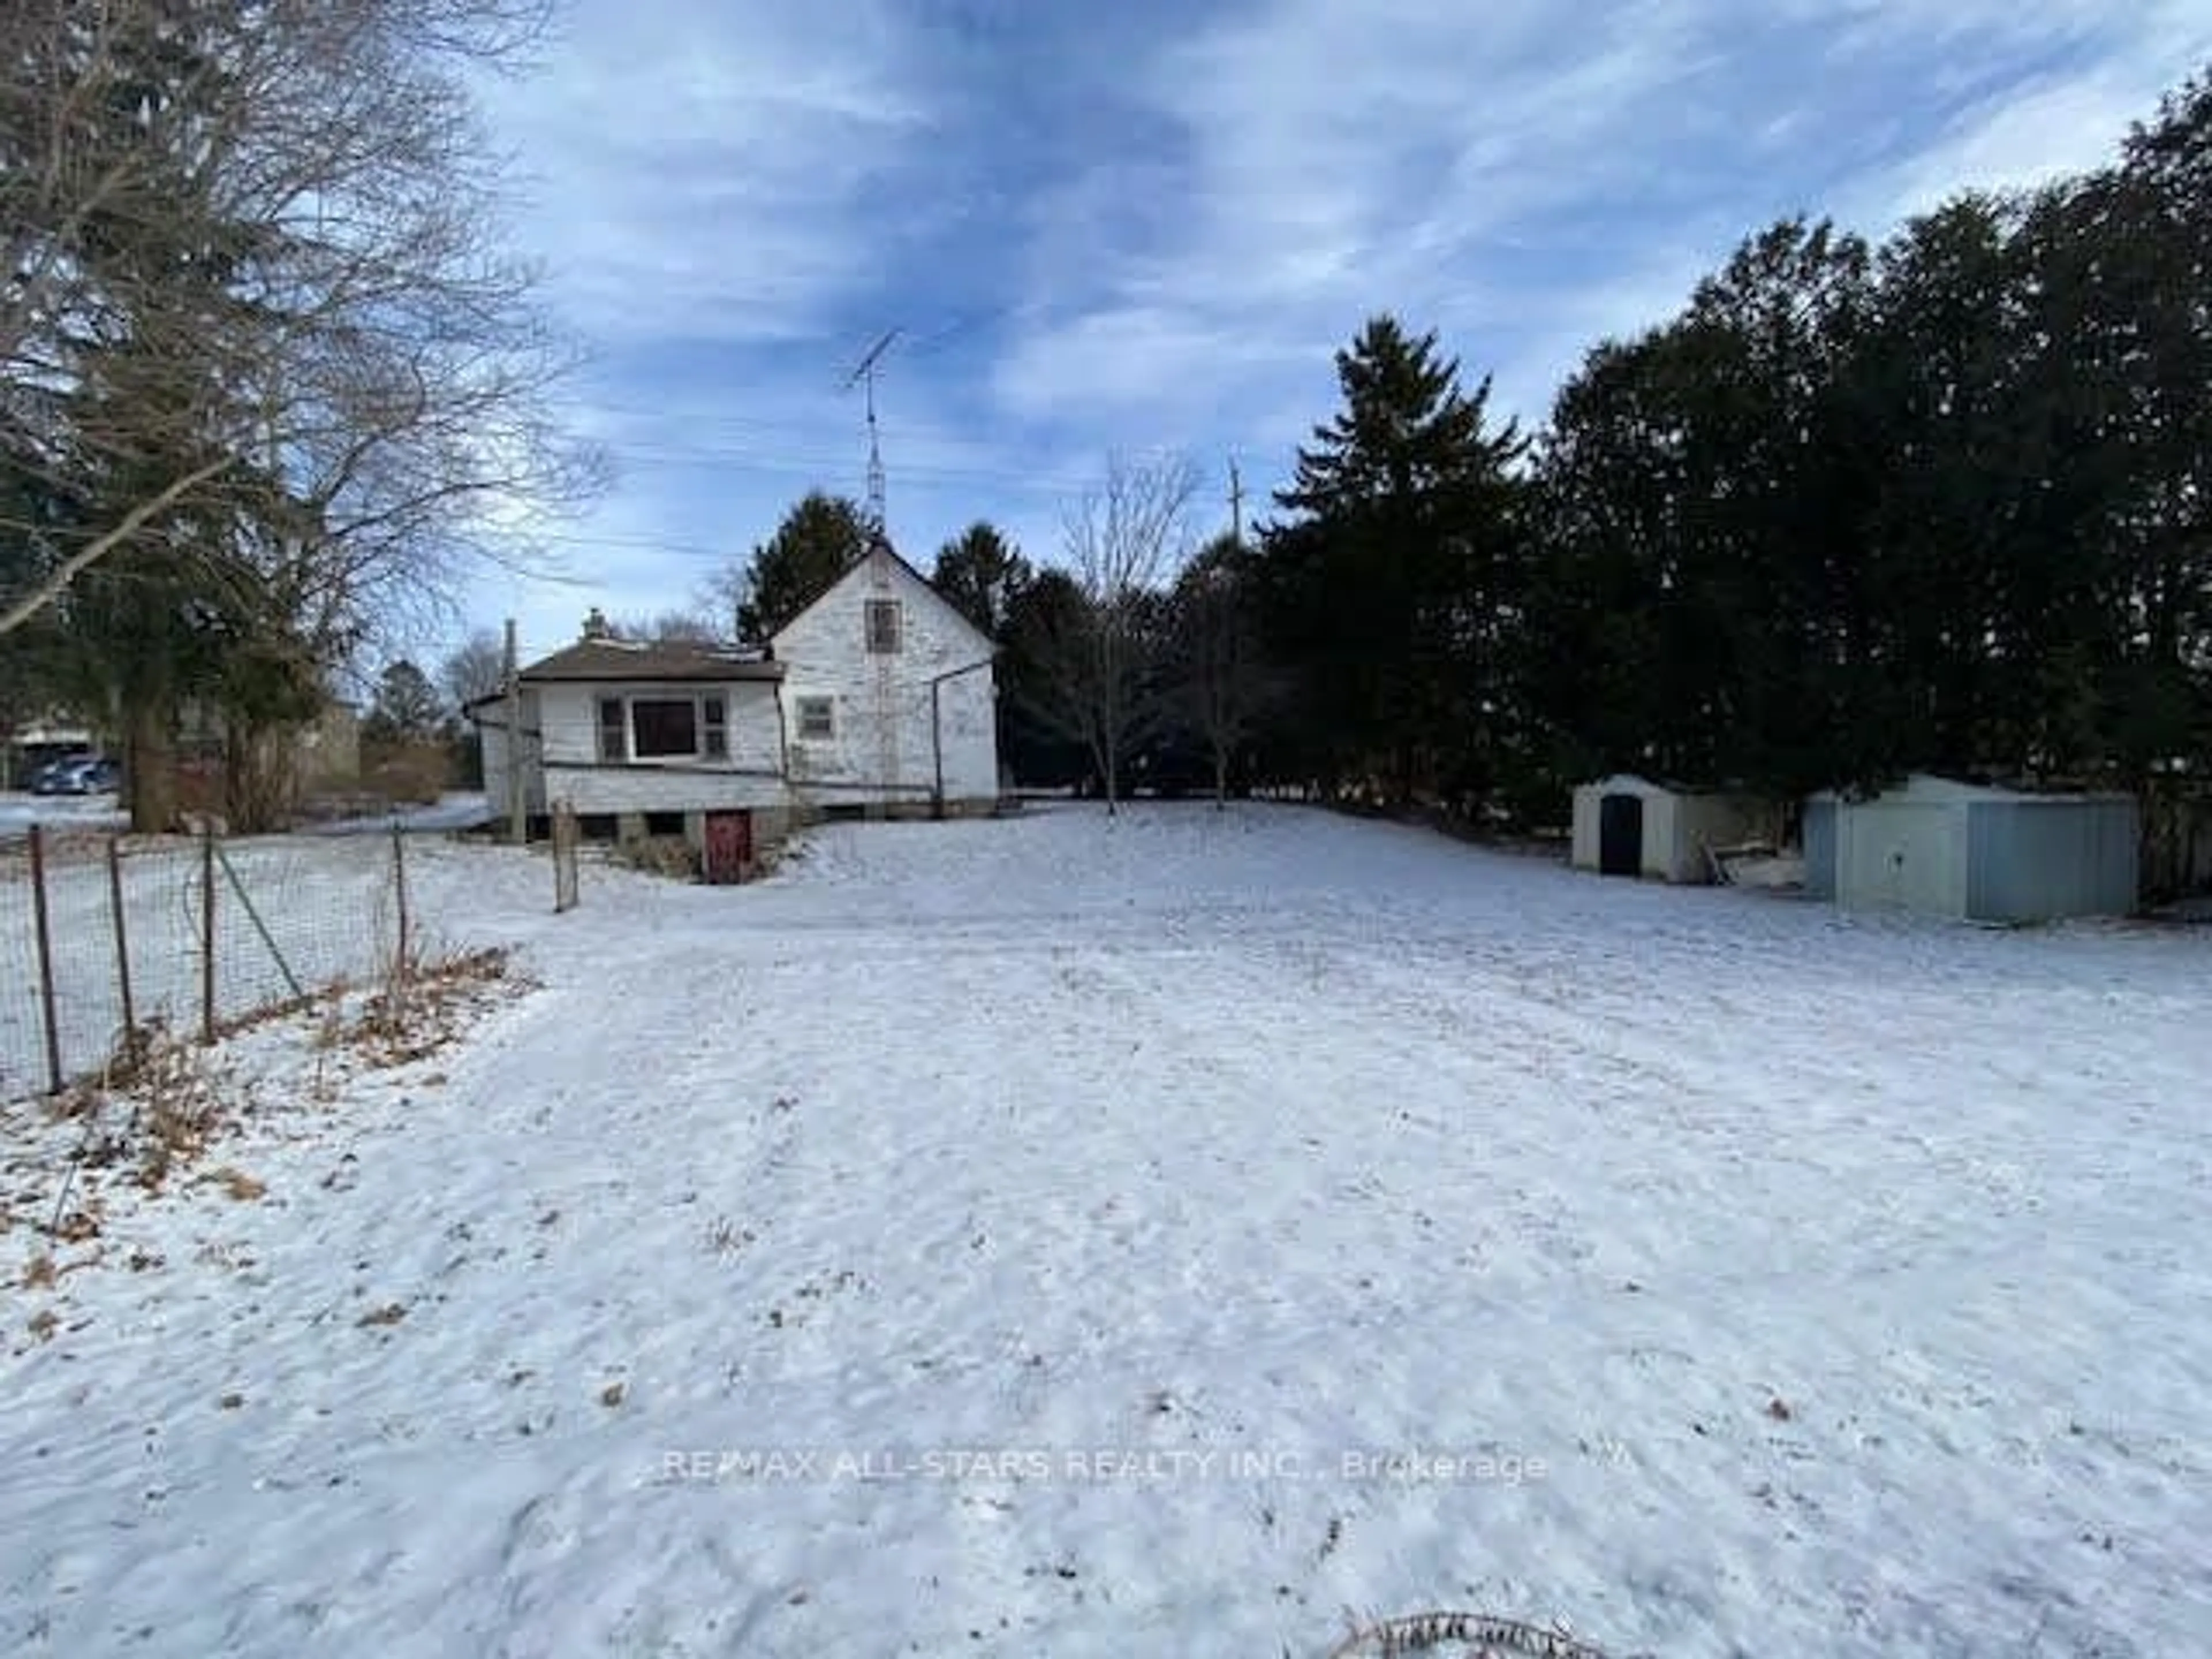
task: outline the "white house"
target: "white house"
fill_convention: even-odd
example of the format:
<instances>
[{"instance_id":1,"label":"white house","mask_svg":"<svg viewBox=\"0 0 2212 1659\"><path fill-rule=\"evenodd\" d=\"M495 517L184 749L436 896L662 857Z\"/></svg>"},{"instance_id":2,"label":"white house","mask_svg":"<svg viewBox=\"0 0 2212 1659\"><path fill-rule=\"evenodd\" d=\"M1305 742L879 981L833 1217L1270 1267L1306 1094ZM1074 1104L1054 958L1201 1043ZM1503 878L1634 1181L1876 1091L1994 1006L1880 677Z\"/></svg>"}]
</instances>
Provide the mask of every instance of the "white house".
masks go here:
<instances>
[{"instance_id":1,"label":"white house","mask_svg":"<svg viewBox=\"0 0 2212 1659\"><path fill-rule=\"evenodd\" d=\"M1000 796L993 642L880 538L861 562L772 637L769 653L784 672L780 690L786 719L786 775L793 805L800 809L966 812L991 810Z\"/></svg>"},{"instance_id":2,"label":"white house","mask_svg":"<svg viewBox=\"0 0 2212 1659\"><path fill-rule=\"evenodd\" d=\"M1647 877L1675 883L1700 884L1712 880L1712 854L1755 838L1774 814L1770 805L1755 798L1723 792L1677 788L1625 773L1578 787L1573 793L1571 861L1576 867L1612 875Z\"/></svg>"},{"instance_id":3,"label":"white house","mask_svg":"<svg viewBox=\"0 0 2212 1659\"><path fill-rule=\"evenodd\" d=\"M524 669L519 676L520 775L527 816L538 820L560 802L573 807L589 832L622 838L676 834L711 849L728 838L744 852L779 837L793 820L823 816L964 813L994 809L1000 797L992 642L881 540L863 561L761 647L617 641L594 611L581 641ZM507 805L512 756L504 696L482 698L469 709L482 734L486 787L495 808Z\"/></svg>"}]
</instances>

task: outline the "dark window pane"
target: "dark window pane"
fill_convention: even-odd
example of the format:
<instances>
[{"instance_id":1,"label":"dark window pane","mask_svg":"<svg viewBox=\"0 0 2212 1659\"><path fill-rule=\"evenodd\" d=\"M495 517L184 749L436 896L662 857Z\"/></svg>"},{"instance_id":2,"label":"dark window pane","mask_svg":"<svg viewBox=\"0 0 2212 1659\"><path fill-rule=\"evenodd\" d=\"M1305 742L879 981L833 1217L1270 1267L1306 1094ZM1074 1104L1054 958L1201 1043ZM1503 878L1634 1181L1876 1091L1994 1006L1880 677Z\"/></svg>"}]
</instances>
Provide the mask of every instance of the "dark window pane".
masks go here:
<instances>
[{"instance_id":1,"label":"dark window pane","mask_svg":"<svg viewBox=\"0 0 2212 1659\"><path fill-rule=\"evenodd\" d=\"M725 700L720 695L703 697L700 705L703 729L702 754L712 758L726 758L729 751Z\"/></svg>"},{"instance_id":2,"label":"dark window pane","mask_svg":"<svg viewBox=\"0 0 2212 1659\"><path fill-rule=\"evenodd\" d=\"M690 698L681 699L636 699L630 705L635 755L640 758L692 757L698 753L696 706Z\"/></svg>"},{"instance_id":3,"label":"dark window pane","mask_svg":"<svg viewBox=\"0 0 2212 1659\"><path fill-rule=\"evenodd\" d=\"M871 599L866 601L866 651L876 655L900 652L900 605L896 600Z\"/></svg>"},{"instance_id":4,"label":"dark window pane","mask_svg":"<svg viewBox=\"0 0 2212 1659\"><path fill-rule=\"evenodd\" d=\"M599 701L598 750L599 758L604 762L619 762L626 759L624 708L620 698L603 698Z\"/></svg>"}]
</instances>

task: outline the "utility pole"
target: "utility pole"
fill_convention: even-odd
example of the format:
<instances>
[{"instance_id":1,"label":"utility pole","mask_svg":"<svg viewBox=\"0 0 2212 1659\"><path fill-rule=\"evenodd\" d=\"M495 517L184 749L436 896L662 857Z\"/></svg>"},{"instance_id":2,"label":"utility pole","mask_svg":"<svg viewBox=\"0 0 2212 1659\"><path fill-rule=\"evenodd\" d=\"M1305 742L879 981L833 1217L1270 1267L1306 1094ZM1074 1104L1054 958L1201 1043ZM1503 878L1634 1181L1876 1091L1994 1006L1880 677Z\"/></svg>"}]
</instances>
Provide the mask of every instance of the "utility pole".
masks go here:
<instances>
[{"instance_id":1,"label":"utility pole","mask_svg":"<svg viewBox=\"0 0 2212 1659\"><path fill-rule=\"evenodd\" d=\"M1241 549L1243 544L1243 512L1244 493L1238 463L1232 455L1229 462L1229 473L1231 483L1229 500L1232 509L1232 535L1235 544Z\"/></svg>"},{"instance_id":2,"label":"utility pole","mask_svg":"<svg viewBox=\"0 0 2212 1659\"><path fill-rule=\"evenodd\" d=\"M503 674L505 701L507 779L511 840L517 847L526 844L527 819L520 711L517 626L514 618L506 619L504 632Z\"/></svg>"}]
</instances>

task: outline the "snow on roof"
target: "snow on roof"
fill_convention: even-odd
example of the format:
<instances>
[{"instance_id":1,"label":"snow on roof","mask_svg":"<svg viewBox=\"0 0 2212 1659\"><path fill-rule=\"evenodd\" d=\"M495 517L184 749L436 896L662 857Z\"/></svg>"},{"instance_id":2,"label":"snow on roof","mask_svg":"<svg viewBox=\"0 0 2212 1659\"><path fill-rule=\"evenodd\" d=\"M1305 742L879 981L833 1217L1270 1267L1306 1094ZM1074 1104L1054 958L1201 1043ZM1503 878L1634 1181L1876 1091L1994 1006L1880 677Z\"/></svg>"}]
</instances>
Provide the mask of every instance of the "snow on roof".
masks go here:
<instances>
[{"instance_id":1,"label":"snow on roof","mask_svg":"<svg viewBox=\"0 0 2212 1659\"><path fill-rule=\"evenodd\" d=\"M1899 782L1863 799L1869 801L1934 805L1989 802L2053 803L2070 801L2104 801L2132 799L2122 792L2076 789L2021 787L1984 783L1917 771ZM1825 790L1808 797L1809 800L1833 802L1842 798L1836 790Z\"/></svg>"},{"instance_id":2,"label":"snow on roof","mask_svg":"<svg viewBox=\"0 0 2212 1659\"><path fill-rule=\"evenodd\" d=\"M1636 773L1620 772L1589 781L1579 787L1602 793L1635 793L1647 797L1665 796L1761 799L1759 792L1725 786L1688 785L1669 781L1654 781Z\"/></svg>"},{"instance_id":3,"label":"snow on roof","mask_svg":"<svg viewBox=\"0 0 2212 1659\"><path fill-rule=\"evenodd\" d=\"M672 641L641 641L598 637L581 641L547 657L522 671L520 679L527 684L613 681L725 682L738 680L773 680L781 678L785 669L756 647Z\"/></svg>"}]
</instances>

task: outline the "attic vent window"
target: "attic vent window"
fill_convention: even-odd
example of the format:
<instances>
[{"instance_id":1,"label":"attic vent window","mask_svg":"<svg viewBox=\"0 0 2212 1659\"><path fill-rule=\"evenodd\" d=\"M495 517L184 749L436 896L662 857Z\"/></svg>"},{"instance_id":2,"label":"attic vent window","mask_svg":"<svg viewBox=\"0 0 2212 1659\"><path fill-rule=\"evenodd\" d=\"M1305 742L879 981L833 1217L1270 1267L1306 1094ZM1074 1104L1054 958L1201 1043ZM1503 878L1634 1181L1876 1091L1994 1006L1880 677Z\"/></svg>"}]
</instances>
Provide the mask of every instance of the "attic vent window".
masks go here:
<instances>
[{"instance_id":1,"label":"attic vent window","mask_svg":"<svg viewBox=\"0 0 2212 1659\"><path fill-rule=\"evenodd\" d=\"M902 625L901 605L898 600L870 599L865 602L866 643L869 654L890 654L898 653L902 647Z\"/></svg>"}]
</instances>

